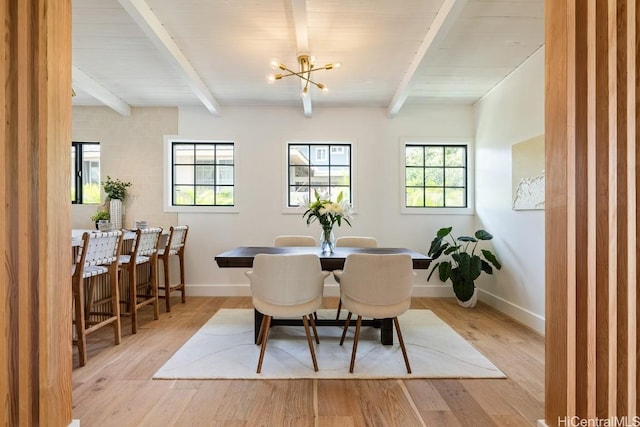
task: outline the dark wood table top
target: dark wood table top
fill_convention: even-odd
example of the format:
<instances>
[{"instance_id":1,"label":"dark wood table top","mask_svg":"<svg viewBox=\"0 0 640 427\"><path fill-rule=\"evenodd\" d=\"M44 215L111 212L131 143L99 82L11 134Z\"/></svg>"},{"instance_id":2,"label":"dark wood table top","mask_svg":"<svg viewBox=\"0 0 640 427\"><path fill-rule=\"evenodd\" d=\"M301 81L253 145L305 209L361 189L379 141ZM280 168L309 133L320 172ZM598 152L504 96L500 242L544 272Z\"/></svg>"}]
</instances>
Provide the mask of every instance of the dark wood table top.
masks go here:
<instances>
[{"instance_id":1,"label":"dark wood table top","mask_svg":"<svg viewBox=\"0 0 640 427\"><path fill-rule=\"evenodd\" d=\"M427 269L432 259L424 254L405 248L367 248L345 247L335 247L333 254L322 253L320 247L275 247L271 246L263 247L251 247L238 247L222 253L215 256L215 260L220 268L251 268L256 254L315 254L319 256L323 270L330 271L342 269L347 256L354 253L383 254L410 254L412 257L414 269Z\"/></svg>"}]
</instances>

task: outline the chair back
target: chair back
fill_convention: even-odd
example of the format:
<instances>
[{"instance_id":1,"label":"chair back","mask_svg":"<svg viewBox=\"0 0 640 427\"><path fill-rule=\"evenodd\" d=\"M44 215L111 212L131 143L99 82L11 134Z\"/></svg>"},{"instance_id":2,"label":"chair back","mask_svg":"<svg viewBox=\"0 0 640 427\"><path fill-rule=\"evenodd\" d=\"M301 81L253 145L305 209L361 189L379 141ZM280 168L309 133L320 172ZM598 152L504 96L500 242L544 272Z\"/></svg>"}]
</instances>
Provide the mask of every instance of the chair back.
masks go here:
<instances>
[{"instance_id":1,"label":"chair back","mask_svg":"<svg viewBox=\"0 0 640 427\"><path fill-rule=\"evenodd\" d=\"M279 247L290 247L294 246L303 247L308 247L319 246L315 238L311 236L293 235L282 235L276 237L274 242L274 246Z\"/></svg>"},{"instance_id":2,"label":"chair back","mask_svg":"<svg viewBox=\"0 0 640 427\"><path fill-rule=\"evenodd\" d=\"M292 255L270 254L257 254L254 259L252 271L246 273L250 280L251 291L254 297L274 305L298 305L312 301L322 295L324 280L329 273L322 271L319 256L312 254L296 254Z\"/></svg>"},{"instance_id":3,"label":"chair back","mask_svg":"<svg viewBox=\"0 0 640 427\"><path fill-rule=\"evenodd\" d=\"M121 249L122 241L122 231L118 230L107 232L84 232L81 245L78 252L78 256L76 259L76 265L82 265L85 267L110 264L117 261Z\"/></svg>"},{"instance_id":4,"label":"chair back","mask_svg":"<svg viewBox=\"0 0 640 427\"><path fill-rule=\"evenodd\" d=\"M348 236L344 236L336 238L336 247L348 247L371 248L378 248L378 243L376 239L372 237Z\"/></svg>"},{"instance_id":5,"label":"chair back","mask_svg":"<svg viewBox=\"0 0 640 427\"><path fill-rule=\"evenodd\" d=\"M188 231L189 228L186 224L181 226L170 226L170 232L165 249L170 254L175 254L183 250L185 245Z\"/></svg>"},{"instance_id":6,"label":"chair back","mask_svg":"<svg viewBox=\"0 0 640 427\"><path fill-rule=\"evenodd\" d=\"M151 256L157 253L159 239L162 232L162 228L156 228L136 229L136 239L132 251L132 256L136 255L145 256Z\"/></svg>"},{"instance_id":7,"label":"chair back","mask_svg":"<svg viewBox=\"0 0 640 427\"><path fill-rule=\"evenodd\" d=\"M341 293L346 295L351 299L365 304L382 306L402 303L411 297L414 277L412 258L410 254L352 254L347 256L343 270L340 276Z\"/></svg>"}]
</instances>

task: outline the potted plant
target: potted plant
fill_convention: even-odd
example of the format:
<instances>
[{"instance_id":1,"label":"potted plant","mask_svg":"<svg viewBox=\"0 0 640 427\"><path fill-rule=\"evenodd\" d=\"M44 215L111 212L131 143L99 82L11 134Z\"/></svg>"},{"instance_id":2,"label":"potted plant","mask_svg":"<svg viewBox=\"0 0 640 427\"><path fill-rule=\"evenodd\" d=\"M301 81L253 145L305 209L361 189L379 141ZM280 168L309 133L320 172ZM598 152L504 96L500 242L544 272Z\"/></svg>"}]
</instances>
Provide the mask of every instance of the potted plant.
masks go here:
<instances>
[{"instance_id":1,"label":"potted plant","mask_svg":"<svg viewBox=\"0 0 640 427\"><path fill-rule=\"evenodd\" d=\"M482 272L493 274L493 267L501 270L501 264L493 253L487 249L481 249L481 254L475 253L478 242L482 240L490 240L494 237L486 231L481 229L475 232L474 236L460 236L456 238L452 235L452 226L439 229L431 244L428 254L434 262L443 255L450 255L451 259L438 262L432 268L427 280L429 280L436 269L440 280L444 282L451 280L454 292L461 306L474 307L477 300L475 282Z\"/></svg>"},{"instance_id":2,"label":"potted plant","mask_svg":"<svg viewBox=\"0 0 640 427\"><path fill-rule=\"evenodd\" d=\"M100 220L108 220L110 219L110 215L108 211L104 209L100 209L102 210L98 210L95 214L91 216L91 220L95 222L96 229L100 229L98 225Z\"/></svg>"},{"instance_id":3,"label":"potted plant","mask_svg":"<svg viewBox=\"0 0 640 427\"><path fill-rule=\"evenodd\" d=\"M107 196L109 200L125 200L127 193L127 187L132 186L131 182L124 182L118 179L113 179L109 176L107 176L107 180L102 183L104 189Z\"/></svg>"},{"instance_id":4,"label":"potted plant","mask_svg":"<svg viewBox=\"0 0 640 427\"><path fill-rule=\"evenodd\" d=\"M115 229L122 229L122 210L123 212L122 203L127 195L127 188L132 184L129 182L124 182L118 179L113 179L109 176L107 176L107 180L101 183L109 200L110 217L112 224Z\"/></svg>"}]
</instances>

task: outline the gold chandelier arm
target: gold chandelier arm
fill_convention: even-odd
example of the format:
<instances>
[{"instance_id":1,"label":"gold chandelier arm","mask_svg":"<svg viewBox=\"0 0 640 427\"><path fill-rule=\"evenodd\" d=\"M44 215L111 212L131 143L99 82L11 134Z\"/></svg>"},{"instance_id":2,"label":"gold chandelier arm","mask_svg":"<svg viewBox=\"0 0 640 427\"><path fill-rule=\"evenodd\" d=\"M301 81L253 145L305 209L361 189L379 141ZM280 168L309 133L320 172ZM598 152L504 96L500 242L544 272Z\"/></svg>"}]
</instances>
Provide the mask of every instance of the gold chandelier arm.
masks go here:
<instances>
[{"instance_id":1,"label":"gold chandelier arm","mask_svg":"<svg viewBox=\"0 0 640 427\"><path fill-rule=\"evenodd\" d=\"M289 74L284 74L280 75L280 78L282 78L290 76L295 75L304 80L322 89L324 85L320 83L318 83L310 79L311 78L306 76L311 74L309 73L314 70L296 72L291 70L285 66L284 65L283 70L287 71Z\"/></svg>"}]
</instances>

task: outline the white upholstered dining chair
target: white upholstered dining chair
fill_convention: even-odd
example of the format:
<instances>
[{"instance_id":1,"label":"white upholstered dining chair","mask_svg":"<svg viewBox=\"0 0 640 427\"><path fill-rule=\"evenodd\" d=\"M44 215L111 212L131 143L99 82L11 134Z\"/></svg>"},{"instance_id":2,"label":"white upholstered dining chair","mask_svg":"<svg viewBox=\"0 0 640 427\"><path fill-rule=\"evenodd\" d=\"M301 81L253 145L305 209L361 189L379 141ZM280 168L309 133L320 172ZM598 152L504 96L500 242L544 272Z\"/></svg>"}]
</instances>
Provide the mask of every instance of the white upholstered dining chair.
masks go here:
<instances>
[{"instance_id":1,"label":"white upholstered dining chair","mask_svg":"<svg viewBox=\"0 0 640 427\"><path fill-rule=\"evenodd\" d=\"M313 327L317 344L319 342L314 320L312 314L320 307L322 300L324 281L330 272L322 271L318 256L311 254L281 255L267 254L257 254L254 259L252 270L245 273L250 281L253 304L256 310L264 315L258 337L257 344L262 344L256 373L260 373L267 344L272 316L285 317L302 317L314 370L319 371L314 349L309 330L309 321Z\"/></svg>"},{"instance_id":2,"label":"white upholstered dining chair","mask_svg":"<svg viewBox=\"0 0 640 427\"><path fill-rule=\"evenodd\" d=\"M348 247L371 248L378 248L378 240L372 237L358 236L342 236L337 238L336 243L336 247ZM341 299L339 300L338 305L336 316L336 320L338 320L340 316L342 305ZM339 278L334 275L335 280L339 283Z\"/></svg>"},{"instance_id":3,"label":"white upholstered dining chair","mask_svg":"<svg viewBox=\"0 0 640 427\"><path fill-rule=\"evenodd\" d=\"M311 236L299 235L280 235L275 238L274 242L274 246L279 247L293 247L297 246L304 247L308 247L319 246L315 238Z\"/></svg>"},{"instance_id":4,"label":"white upholstered dining chair","mask_svg":"<svg viewBox=\"0 0 640 427\"><path fill-rule=\"evenodd\" d=\"M357 315L356 328L349 372L353 373L362 319L363 316L376 319L393 318L394 324L408 373L412 373L398 319L398 316L406 312L410 306L414 273L411 255L405 254L352 254L347 257L343 270L337 270L333 273L339 278L342 306L349 311L339 345L343 344L351 319L352 313Z\"/></svg>"}]
</instances>

